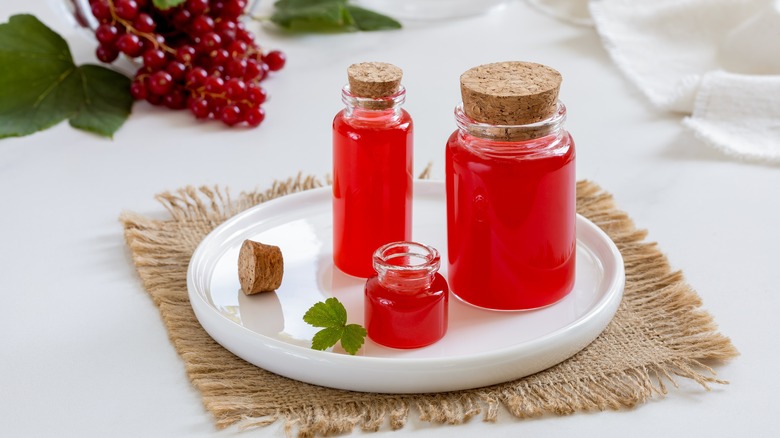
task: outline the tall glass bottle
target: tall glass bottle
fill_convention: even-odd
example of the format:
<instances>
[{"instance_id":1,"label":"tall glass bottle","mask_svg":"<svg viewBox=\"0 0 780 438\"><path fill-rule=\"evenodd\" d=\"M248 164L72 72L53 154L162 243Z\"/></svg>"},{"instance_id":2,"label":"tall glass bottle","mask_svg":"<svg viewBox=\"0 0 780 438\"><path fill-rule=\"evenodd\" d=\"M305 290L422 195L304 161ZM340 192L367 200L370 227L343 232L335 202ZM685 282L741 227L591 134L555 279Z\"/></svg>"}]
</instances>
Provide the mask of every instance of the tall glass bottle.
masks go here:
<instances>
[{"instance_id":1,"label":"tall glass bottle","mask_svg":"<svg viewBox=\"0 0 780 438\"><path fill-rule=\"evenodd\" d=\"M401 107L407 94L401 84L402 70L390 64L372 62L352 65L348 68L349 85L342 90L342 99L346 108L336 115L333 124L333 239L334 263L342 271L352 276L365 277L373 276L372 254L380 246L389 242L411 240L413 125L410 115Z\"/></svg>"},{"instance_id":2,"label":"tall glass bottle","mask_svg":"<svg viewBox=\"0 0 780 438\"><path fill-rule=\"evenodd\" d=\"M576 187L574 142L564 127L566 108L557 98L562 76L556 71L540 64L518 62L504 62L476 67L461 75L462 104L454 110L458 129L450 136L446 150L446 173L449 285L452 292L466 302L484 308L502 310L523 310L547 306L563 298L572 290L575 278L576 226Z\"/></svg>"}]
</instances>

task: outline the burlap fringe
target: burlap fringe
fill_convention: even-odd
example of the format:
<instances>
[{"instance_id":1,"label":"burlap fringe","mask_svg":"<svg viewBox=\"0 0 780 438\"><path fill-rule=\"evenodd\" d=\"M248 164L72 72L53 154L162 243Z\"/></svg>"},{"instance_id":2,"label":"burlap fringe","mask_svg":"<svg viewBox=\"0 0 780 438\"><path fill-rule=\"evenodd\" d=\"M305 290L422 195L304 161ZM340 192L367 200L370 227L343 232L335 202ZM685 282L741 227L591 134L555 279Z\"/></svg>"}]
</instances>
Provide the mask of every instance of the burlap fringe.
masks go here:
<instances>
[{"instance_id":1,"label":"burlap fringe","mask_svg":"<svg viewBox=\"0 0 780 438\"><path fill-rule=\"evenodd\" d=\"M251 206L286 194L323 186L317 178L298 175L261 192L241 193L236 200L220 187L185 188L172 193L159 194L157 198L171 214L172 221L154 221L132 213L122 214L126 238L145 287L159 307L173 344L185 362L187 374L195 387L202 393L205 407L214 415L217 426L221 428L236 424L242 429L270 425L282 419L287 434L301 437L326 436L350 432L356 427L366 431L376 431L386 424L393 430L403 428L413 410L421 421L448 424L461 424L482 413L483 421L496 421L502 406L518 418L529 418L549 414L566 415L580 411L630 408L653 397L667 394L667 383L677 386L677 378L691 379L707 390L712 383L724 384L704 361L730 359L738 354L729 339L718 333L712 317L700 308L701 299L684 281L681 272L672 270L667 260L654 243L645 242L646 231L636 229L630 218L616 207L612 197L595 184L585 181L578 182L578 211L602 228L617 244L624 258L627 278L626 291L618 315L598 340L572 358L552 368L520 380L484 388L449 393L405 395L351 393L303 384L255 368L238 359L226 361L221 358L230 354L208 337L192 314L182 274L195 247L210 230L231 216ZM613 354L607 367L600 371L591 366L611 350L622 346L634 328L642 324L653 326L653 334L643 354ZM259 403L258 400L275 400L280 394L260 394L280 385L299 394L285 395L305 401L283 408L277 403ZM183 225L198 231L183 239L180 230ZM306 403L306 397L329 401L325 403ZM247 370L257 370L257 375L249 376ZM421 176L426 177L430 171L430 164Z\"/></svg>"}]
</instances>

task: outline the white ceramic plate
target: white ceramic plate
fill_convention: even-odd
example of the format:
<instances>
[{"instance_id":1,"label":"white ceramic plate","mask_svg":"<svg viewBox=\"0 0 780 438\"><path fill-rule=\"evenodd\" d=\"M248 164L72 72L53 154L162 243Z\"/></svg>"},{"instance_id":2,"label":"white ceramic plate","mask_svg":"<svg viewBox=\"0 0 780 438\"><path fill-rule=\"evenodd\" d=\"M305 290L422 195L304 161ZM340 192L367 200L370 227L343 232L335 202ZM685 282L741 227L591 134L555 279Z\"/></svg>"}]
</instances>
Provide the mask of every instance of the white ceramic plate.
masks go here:
<instances>
[{"instance_id":1,"label":"white ceramic plate","mask_svg":"<svg viewBox=\"0 0 780 438\"><path fill-rule=\"evenodd\" d=\"M368 340L357 356L350 356L337 346L333 351L316 351L309 348L311 338L317 330L302 321L303 314L314 303L335 295L346 307L350 323L363 323L363 279L348 276L335 269L332 263L331 188L322 188L286 196L256 206L230 219L207 236L192 255L187 277L190 301L200 323L216 341L238 356L255 365L284 376L318 385L357 391L400 393L435 392L473 388L504 382L535 373L565 360L593 341L612 319L621 300L625 279L622 257L614 244L599 228L583 217L577 219L578 238L576 280L573 292L561 301L543 309L521 312L497 312L475 308L456 299L449 300L449 330L442 340L423 349L399 350L383 347ZM240 247L245 238L279 246L284 256L284 279L278 291L246 297L240 289L237 271L237 260ZM446 261L446 212L443 182L419 181L414 186L413 239L437 247ZM440 272L446 276L446 265Z\"/></svg>"}]
</instances>

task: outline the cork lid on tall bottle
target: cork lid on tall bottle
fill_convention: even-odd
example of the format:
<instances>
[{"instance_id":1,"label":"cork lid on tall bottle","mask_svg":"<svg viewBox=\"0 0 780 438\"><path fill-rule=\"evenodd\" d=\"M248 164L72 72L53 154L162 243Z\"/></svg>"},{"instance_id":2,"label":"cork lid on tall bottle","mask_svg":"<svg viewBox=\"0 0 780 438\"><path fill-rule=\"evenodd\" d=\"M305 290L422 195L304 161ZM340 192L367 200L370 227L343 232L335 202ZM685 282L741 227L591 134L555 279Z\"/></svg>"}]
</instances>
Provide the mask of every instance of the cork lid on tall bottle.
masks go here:
<instances>
[{"instance_id":1,"label":"cork lid on tall bottle","mask_svg":"<svg viewBox=\"0 0 780 438\"><path fill-rule=\"evenodd\" d=\"M372 98L377 99L391 96L399 91L401 81L403 73L401 69L394 65L388 63L378 62L366 62L351 65L347 70L350 89L351 94L357 97L364 98Z\"/></svg>"},{"instance_id":2,"label":"cork lid on tall bottle","mask_svg":"<svg viewBox=\"0 0 780 438\"><path fill-rule=\"evenodd\" d=\"M548 119L556 113L559 89L562 81L562 76L558 71L544 65L528 62L499 62L475 67L462 74L460 78L463 109L467 116L477 122L493 125L527 125Z\"/></svg>"}]
</instances>

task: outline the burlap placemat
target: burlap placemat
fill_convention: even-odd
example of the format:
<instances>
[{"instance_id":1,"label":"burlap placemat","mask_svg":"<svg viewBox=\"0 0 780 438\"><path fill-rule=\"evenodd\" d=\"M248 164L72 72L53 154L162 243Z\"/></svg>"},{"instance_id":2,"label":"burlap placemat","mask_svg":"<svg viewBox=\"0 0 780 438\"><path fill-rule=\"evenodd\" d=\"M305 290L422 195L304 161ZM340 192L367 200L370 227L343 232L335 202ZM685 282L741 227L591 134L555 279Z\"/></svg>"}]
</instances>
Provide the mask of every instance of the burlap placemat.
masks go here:
<instances>
[{"instance_id":1,"label":"burlap placemat","mask_svg":"<svg viewBox=\"0 0 780 438\"><path fill-rule=\"evenodd\" d=\"M644 242L645 232L637 229L627 215L616 208L611 196L594 183L583 181L577 184L577 210L604 230L618 246L625 260L626 280L624 299L613 321L593 343L568 360L543 372L515 381L484 388L439 394L394 395L351 392L320 387L284 378L243 361L214 342L197 322L187 298L186 273L189 260L198 243L216 226L239 211L272 198L322 185L316 179L300 177L276 184L266 192L242 193L234 200L221 188L190 187L156 197L172 215L168 220L155 220L127 212L121 216L132 257L144 286L157 305L172 342L184 362L188 376L220 429L236 423L243 427L265 426L283 420L286 432L304 436L327 435L351 431L356 426L372 432L387 424L393 429L402 428L410 415L418 415L421 420L439 423L460 424L481 413L485 421L496 421L501 404L518 417L531 417L549 413L560 415L589 410L621 409L667 393L666 384L678 378L693 379L705 388L711 383L723 383L703 361L732 359L737 353L730 340L717 332L712 317L700 308L701 300L653 243Z\"/></svg>"}]
</instances>

